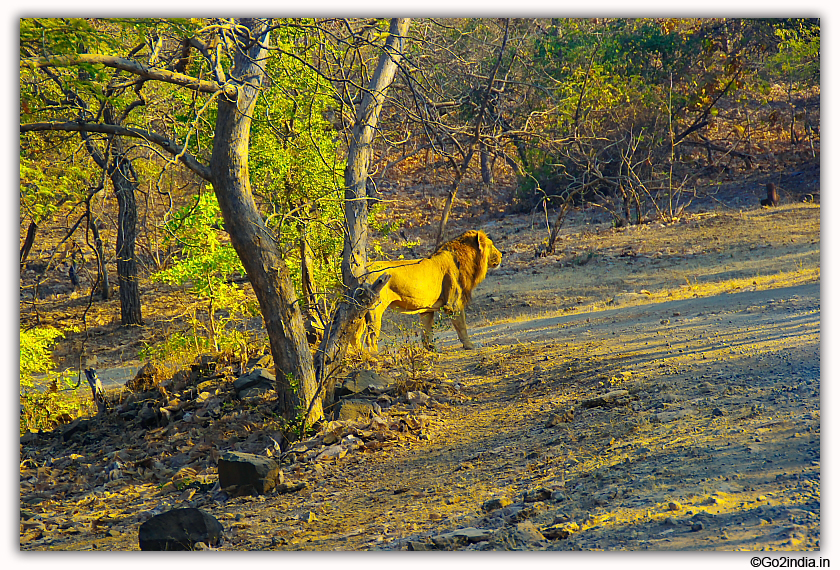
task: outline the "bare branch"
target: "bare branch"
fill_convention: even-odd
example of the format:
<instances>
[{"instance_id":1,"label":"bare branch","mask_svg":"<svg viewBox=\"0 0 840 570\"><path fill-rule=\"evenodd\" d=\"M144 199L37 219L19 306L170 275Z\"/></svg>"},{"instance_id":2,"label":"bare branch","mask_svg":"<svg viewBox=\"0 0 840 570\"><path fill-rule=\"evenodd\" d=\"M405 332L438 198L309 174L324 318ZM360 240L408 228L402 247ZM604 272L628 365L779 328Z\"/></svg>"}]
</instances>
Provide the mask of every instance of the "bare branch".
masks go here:
<instances>
[{"instance_id":1,"label":"bare branch","mask_svg":"<svg viewBox=\"0 0 840 570\"><path fill-rule=\"evenodd\" d=\"M210 171L209 167L201 163L192 155L174 141L155 133L139 129L117 125L84 123L71 121L60 123L33 123L20 125L20 132L58 131L88 133L93 132L114 135L125 136L142 139L158 146L174 157L205 180L210 180Z\"/></svg>"},{"instance_id":2,"label":"bare branch","mask_svg":"<svg viewBox=\"0 0 840 570\"><path fill-rule=\"evenodd\" d=\"M145 66L135 61L129 59L99 54L77 54L71 55L20 59L20 66L33 68L50 67L68 67L83 64L97 64L129 72L150 80L158 80L174 84L203 93L216 93L222 90L229 98L235 98L237 91L236 86L231 84L221 85L215 82L200 80L189 75L163 69Z\"/></svg>"}]
</instances>

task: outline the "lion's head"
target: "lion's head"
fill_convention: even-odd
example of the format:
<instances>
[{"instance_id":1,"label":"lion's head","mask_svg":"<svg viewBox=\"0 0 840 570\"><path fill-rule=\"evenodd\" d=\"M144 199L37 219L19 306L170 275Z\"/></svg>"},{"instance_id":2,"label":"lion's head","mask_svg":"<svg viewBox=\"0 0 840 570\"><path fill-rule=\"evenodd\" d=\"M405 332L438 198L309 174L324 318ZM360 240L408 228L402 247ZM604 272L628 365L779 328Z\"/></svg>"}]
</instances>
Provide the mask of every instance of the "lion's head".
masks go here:
<instances>
[{"instance_id":1,"label":"lion's head","mask_svg":"<svg viewBox=\"0 0 840 570\"><path fill-rule=\"evenodd\" d=\"M432 255L432 259L441 252L447 251L452 253L458 268L458 282L464 298L464 305L469 303L473 289L485 279L488 269L499 266L503 256L483 230L470 230L441 245Z\"/></svg>"}]
</instances>

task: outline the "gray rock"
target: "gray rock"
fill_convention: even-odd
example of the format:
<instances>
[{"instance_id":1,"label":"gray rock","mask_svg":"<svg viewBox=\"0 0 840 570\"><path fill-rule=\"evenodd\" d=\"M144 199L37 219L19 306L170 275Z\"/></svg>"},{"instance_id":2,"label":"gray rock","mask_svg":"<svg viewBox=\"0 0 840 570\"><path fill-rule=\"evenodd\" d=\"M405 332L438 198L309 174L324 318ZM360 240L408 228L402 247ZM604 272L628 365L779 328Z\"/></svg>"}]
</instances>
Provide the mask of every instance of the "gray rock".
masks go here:
<instances>
[{"instance_id":1,"label":"gray rock","mask_svg":"<svg viewBox=\"0 0 840 570\"><path fill-rule=\"evenodd\" d=\"M430 538L432 542L437 548L444 549L449 549L488 540L493 537L494 531L492 530L469 527L460 529Z\"/></svg>"},{"instance_id":2,"label":"gray rock","mask_svg":"<svg viewBox=\"0 0 840 570\"><path fill-rule=\"evenodd\" d=\"M336 390L336 399L351 397L356 395L363 394L377 395L390 389L393 385L394 381L369 370L355 370L348 375Z\"/></svg>"},{"instance_id":3,"label":"gray rock","mask_svg":"<svg viewBox=\"0 0 840 570\"><path fill-rule=\"evenodd\" d=\"M232 383L238 397L242 391L251 388L274 389L276 377L267 369L263 368L259 368L251 372L240 377Z\"/></svg>"},{"instance_id":4,"label":"gray rock","mask_svg":"<svg viewBox=\"0 0 840 570\"><path fill-rule=\"evenodd\" d=\"M196 508L172 509L171 510L153 517L141 525L139 529L139 545L141 550L150 551L175 551L194 550L197 543L202 542L208 545L217 546L221 545L224 530L220 522L211 515Z\"/></svg>"},{"instance_id":5,"label":"gray rock","mask_svg":"<svg viewBox=\"0 0 840 570\"><path fill-rule=\"evenodd\" d=\"M482 508L485 512L489 512L503 508L511 505L512 503L511 499L504 497L500 497L487 500L483 503Z\"/></svg>"},{"instance_id":6,"label":"gray rock","mask_svg":"<svg viewBox=\"0 0 840 570\"><path fill-rule=\"evenodd\" d=\"M229 451L223 454L219 459L218 463L219 485L221 489L227 489L234 486L233 493L239 495L252 494L263 494L269 492L279 483L283 483L283 477L278 465L274 460L253 454Z\"/></svg>"},{"instance_id":7,"label":"gray rock","mask_svg":"<svg viewBox=\"0 0 840 570\"><path fill-rule=\"evenodd\" d=\"M246 364L246 368L250 369L261 368L269 369L273 369L274 367L273 357L269 354L265 354L259 356L251 357Z\"/></svg>"}]
</instances>

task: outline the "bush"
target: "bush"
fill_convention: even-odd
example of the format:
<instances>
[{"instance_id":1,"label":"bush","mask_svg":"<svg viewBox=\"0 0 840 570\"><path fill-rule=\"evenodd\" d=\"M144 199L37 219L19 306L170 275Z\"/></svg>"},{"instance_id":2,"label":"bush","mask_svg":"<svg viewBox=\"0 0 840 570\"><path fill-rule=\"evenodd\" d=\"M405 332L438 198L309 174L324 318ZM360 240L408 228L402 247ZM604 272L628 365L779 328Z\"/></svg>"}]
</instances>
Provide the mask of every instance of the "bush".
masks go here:
<instances>
[{"instance_id":1,"label":"bush","mask_svg":"<svg viewBox=\"0 0 840 570\"><path fill-rule=\"evenodd\" d=\"M52 358L52 347L57 340L64 337L63 332L50 326L20 331L20 413L19 426L21 435L28 430L33 431L54 429L57 425L68 422L76 417L90 413L93 405L86 390L70 380L73 374L54 372Z\"/></svg>"}]
</instances>

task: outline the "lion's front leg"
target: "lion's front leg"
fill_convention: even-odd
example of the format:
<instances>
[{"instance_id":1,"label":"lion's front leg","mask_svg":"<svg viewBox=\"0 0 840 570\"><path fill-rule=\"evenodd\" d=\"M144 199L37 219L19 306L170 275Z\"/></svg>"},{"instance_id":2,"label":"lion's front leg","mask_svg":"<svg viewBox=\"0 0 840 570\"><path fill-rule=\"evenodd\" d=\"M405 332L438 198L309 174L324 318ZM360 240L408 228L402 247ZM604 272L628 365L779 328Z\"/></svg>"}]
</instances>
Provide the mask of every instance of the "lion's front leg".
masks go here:
<instances>
[{"instance_id":1,"label":"lion's front leg","mask_svg":"<svg viewBox=\"0 0 840 570\"><path fill-rule=\"evenodd\" d=\"M465 310L462 308L453 316L452 321L453 326L462 344L464 349L469 350L480 348L480 346L473 343L469 338L467 330L465 315Z\"/></svg>"}]
</instances>

